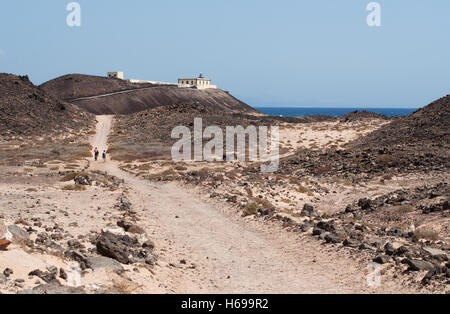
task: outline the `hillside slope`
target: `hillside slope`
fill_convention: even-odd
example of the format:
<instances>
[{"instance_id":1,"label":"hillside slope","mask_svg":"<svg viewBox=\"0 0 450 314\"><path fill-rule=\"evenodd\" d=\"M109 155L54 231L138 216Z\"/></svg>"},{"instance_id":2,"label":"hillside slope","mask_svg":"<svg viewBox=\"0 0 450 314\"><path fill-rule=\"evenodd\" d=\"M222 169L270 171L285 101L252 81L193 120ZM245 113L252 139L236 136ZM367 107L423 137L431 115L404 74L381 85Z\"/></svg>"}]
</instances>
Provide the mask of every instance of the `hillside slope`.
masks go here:
<instances>
[{"instance_id":1,"label":"hillside slope","mask_svg":"<svg viewBox=\"0 0 450 314\"><path fill-rule=\"evenodd\" d=\"M210 107L215 110L219 110L230 113L250 113L255 114L259 112L227 93L219 89L200 90L185 88L179 88L176 86L167 86L147 84L133 84L125 81L85 75L67 75L47 82L41 85L44 90L54 95L67 100L90 112L97 114L130 114L158 107L184 103L200 104ZM78 99L93 96L101 96L87 99ZM108 94L126 91L129 92L109 95Z\"/></svg>"},{"instance_id":2,"label":"hillside slope","mask_svg":"<svg viewBox=\"0 0 450 314\"><path fill-rule=\"evenodd\" d=\"M94 116L69 103L63 101L53 96L48 94L30 82L27 76L20 76L0 73L0 134L3 136L11 136L22 135L26 136L35 135L47 135L64 134L68 132L81 130L90 126L94 123Z\"/></svg>"},{"instance_id":3,"label":"hillside slope","mask_svg":"<svg viewBox=\"0 0 450 314\"><path fill-rule=\"evenodd\" d=\"M396 119L391 123L368 135L356 141L354 145L359 147L370 146L378 148L397 146L419 146L423 148L429 146L450 147L450 130L449 126L450 116L450 95L446 96L437 100L408 116Z\"/></svg>"}]
</instances>

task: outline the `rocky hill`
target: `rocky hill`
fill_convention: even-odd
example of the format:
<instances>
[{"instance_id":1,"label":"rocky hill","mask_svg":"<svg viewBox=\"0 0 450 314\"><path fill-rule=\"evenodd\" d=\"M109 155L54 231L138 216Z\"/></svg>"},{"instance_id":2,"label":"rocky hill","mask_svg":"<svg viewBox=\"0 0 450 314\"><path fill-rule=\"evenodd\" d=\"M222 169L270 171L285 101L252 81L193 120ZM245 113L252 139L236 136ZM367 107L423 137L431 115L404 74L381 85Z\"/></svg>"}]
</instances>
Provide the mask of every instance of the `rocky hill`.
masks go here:
<instances>
[{"instance_id":1,"label":"rocky hill","mask_svg":"<svg viewBox=\"0 0 450 314\"><path fill-rule=\"evenodd\" d=\"M94 116L73 105L59 99L47 93L30 82L27 76L18 76L10 74L0 74L0 134L3 136L12 136L21 135L25 136L36 135L49 135L62 134L68 131L79 130L92 126L94 120Z\"/></svg>"},{"instance_id":2,"label":"rocky hill","mask_svg":"<svg viewBox=\"0 0 450 314\"><path fill-rule=\"evenodd\" d=\"M384 115L373 112L369 112L369 111L364 110L362 111L354 111L343 116L339 118L339 121L344 123L365 120L379 119L382 120L389 120L387 119L389 118Z\"/></svg>"},{"instance_id":3,"label":"rocky hill","mask_svg":"<svg viewBox=\"0 0 450 314\"><path fill-rule=\"evenodd\" d=\"M391 123L368 135L360 139L354 143L355 146L362 147L369 145L379 148L397 146L417 146L421 147L426 146L449 147L450 143L450 130L449 126L450 116L450 95L435 101L427 106L419 110L408 116L396 119Z\"/></svg>"},{"instance_id":4,"label":"rocky hill","mask_svg":"<svg viewBox=\"0 0 450 314\"><path fill-rule=\"evenodd\" d=\"M436 101L406 117L398 118L368 135L348 144L345 150L310 151L304 150L282 161L281 172L294 173L300 177L306 174L337 175L354 178L356 176L369 178L382 173L394 174L439 171L447 171L450 167L450 133L448 125L450 118L450 95Z\"/></svg>"},{"instance_id":5,"label":"rocky hill","mask_svg":"<svg viewBox=\"0 0 450 314\"><path fill-rule=\"evenodd\" d=\"M69 101L90 112L97 114L129 114L154 108L164 106L187 103L204 105L216 110L229 113L243 113L258 114L256 110L222 90L216 89L201 90L186 88L179 88L176 86L170 86L147 84L134 84L127 81L84 75L66 75L42 84L41 88L51 94Z\"/></svg>"}]
</instances>

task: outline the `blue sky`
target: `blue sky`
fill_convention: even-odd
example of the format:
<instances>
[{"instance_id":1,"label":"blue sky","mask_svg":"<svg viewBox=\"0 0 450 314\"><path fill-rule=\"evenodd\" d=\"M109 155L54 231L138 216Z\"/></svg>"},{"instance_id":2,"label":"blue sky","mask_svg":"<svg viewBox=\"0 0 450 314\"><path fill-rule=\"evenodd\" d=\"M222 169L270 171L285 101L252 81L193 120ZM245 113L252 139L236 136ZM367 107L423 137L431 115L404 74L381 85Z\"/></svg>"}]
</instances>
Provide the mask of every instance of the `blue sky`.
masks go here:
<instances>
[{"instance_id":1,"label":"blue sky","mask_svg":"<svg viewBox=\"0 0 450 314\"><path fill-rule=\"evenodd\" d=\"M450 17L450 0L381 0L382 27L369 27L366 22L368 0L309 0L270 0L193 0L189 1L173 0L158 1L148 0L80 0L82 24L80 28L69 28L66 23L68 0L8 0L0 2L0 72L29 75L32 81L38 84L63 74L78 73L105 75L107 71L122 70L127 78L174 81L179 77L195 76L202 71L223 89L254 106L419 107L450 93Z\"/></svg>"}]
</instances>

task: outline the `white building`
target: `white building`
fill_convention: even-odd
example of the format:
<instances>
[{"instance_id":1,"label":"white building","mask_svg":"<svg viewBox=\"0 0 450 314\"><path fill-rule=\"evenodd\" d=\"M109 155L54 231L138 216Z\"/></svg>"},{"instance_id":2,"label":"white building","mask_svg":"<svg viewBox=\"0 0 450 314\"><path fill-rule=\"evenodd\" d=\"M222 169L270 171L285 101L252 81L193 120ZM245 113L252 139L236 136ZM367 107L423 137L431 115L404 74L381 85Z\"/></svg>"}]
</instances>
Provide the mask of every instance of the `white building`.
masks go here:
<instances>
[{"instance_id":1,"label":"white building","mask_svg":"<svg viewBox=\"0 0 450 314\"><path fill-rule=\"evenodd\" d=\"M107 75L108 78L120 79L123 80L124 78L124 72L108 72Z\"/></svg>"},{"instance_id":2,"label":"white building","mask_svg":"<svg viewBox=\"0 0 450 314\"><path fill-rule=\"evenodd\" d=\"M211 84L211 80L206 78L201 74L198 78L182 78L178 79L178 86L181 87L186 87L190 88L194 87L198 89L216 89L217 87L218 86L214 85Z\"/></svg>"}]
</instances>

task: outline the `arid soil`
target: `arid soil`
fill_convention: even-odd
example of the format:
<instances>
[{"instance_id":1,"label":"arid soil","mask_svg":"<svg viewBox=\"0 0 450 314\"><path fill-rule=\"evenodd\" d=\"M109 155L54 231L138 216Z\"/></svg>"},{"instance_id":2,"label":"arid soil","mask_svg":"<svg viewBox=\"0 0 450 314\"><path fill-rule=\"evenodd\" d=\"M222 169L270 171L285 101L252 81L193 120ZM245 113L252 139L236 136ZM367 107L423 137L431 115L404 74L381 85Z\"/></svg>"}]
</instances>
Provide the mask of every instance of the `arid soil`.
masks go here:
<instances>
[{"instance_id":1,"label":"arid soil","mask_svg":"<svg viewBox=\"0 0 450 314\"><path fill-rule=\"evenodd\" d=\"M8 230L6 238L12 242L4 251L0 251L0 268L4 273L0 280L0 291L6 293L256 293L391 293L427 291L401 278L394 279L390 269L383 270L381 287L367 286L367 277L374 270L366 268L370 260L365 253L355 255L352 251L326 246L306 235L289 232L275 219L263 220L250 216L243 218L241 209L232 204L206 197L202 188L175 182L169 183L153 182L137 177L129 172L121 170L118 163L110 160L96 162L91 159L77 162L76 172L32 167L25 172L19 167L2 167L1 196L0 206L2 218ZM108 148L106 143L112 117L100 116L91 144L102 151ZM68 287L72 279L74 260L79 264L81 276L81 287ZM66 163L49 162L54 167L63 168Z\"/></svg>"},{"instance_id":2,"label":"arid soil","mask_svg":"<svg viewBox=\"0 0 450 314\"><path fill-rule=\"evenodd\" d=\"M174 163L170 161L151 161L135 156L123 159L122 169L139 177L154 182L184 182L219 202L227 202L246 219L268 222L278 221L285 230L301 237L312 236L338 251L349 250L351 256L358 256L381 265L385 276L405 281L404 285L424 291L445 292L448 288L450 270L448 261L450 220L449 213L450 188L448 128L444 127L450 118L448 96L405 118L396 118L392 122L384 117L355 113L337 121L281 125L281 137L282 157L279 171L273 174L261 175L259 164L218 162L214 163ZM143 135L149 140L158 139L159 133L134 131L132 138L139 142ZM117 121L114 132L122 132L124 123L129 117ZM167 119L165 126L181 119L173 116ZM117 138L113 136L111 140L113 146ZM145 127L145 122L138 125Z\"/></svg>"}]
</instances>

